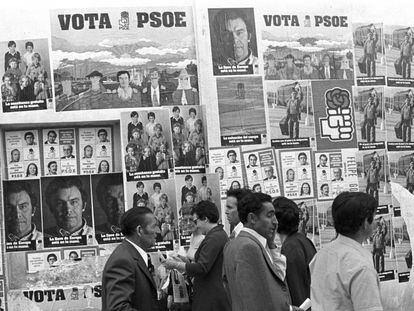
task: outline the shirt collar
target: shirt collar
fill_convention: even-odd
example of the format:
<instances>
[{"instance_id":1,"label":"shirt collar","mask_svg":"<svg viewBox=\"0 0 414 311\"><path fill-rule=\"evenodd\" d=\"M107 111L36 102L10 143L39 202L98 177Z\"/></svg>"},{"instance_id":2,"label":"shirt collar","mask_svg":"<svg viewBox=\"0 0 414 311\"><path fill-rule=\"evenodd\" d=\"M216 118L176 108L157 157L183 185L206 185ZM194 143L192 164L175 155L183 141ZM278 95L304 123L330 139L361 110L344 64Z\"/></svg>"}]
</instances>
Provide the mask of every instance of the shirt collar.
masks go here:
<instances>
[{"instance_id":1,"label":"shirt collar","mask_svg":"<svg viewBox=\"0 0 414 311\"><path fill-rule=\"evenodd\" d=\"M12 233L10 233L8 234L8 238L13 241L25 241L32 240L35 232L36 230L36 225L34 224L32 224L32 229L29 233L24 236L20 238L18 237Z\"/></svg>"},{"instance_id":2,"label":"shirt collar","mask_svg":"<svg viewBox=\"0 0 414 311\"><path fill-rule=\"evenodd\" d=\"M87 231L88 231L88 227L87 223L85 219L84 218L82 223L83 223L82 227L78 230L72 233L62 228L58 228L58 230L57 230L59 234L60 235L64 237L67 236L73 236L86 235Z\"/></svg>"},{"instance_id":3,"label":"shirt collar","mask_svg":"<svg viewBox=\"0 0 414 311\"><path fill-rule=\"evenodd\" d=\"M233 231L235 234L235 236L237 236L243 228L244 227L242 222L240 222L234 227Z\"/></svg>"},{"instance_id":4,"label":"shirt collar","mask_svg":"<svg viewBox=\"0 0 414 311\"><path fill-rule=\"evenodd\" d=\"M138 252L144 261L144 263L145 263L147 267L148 265L148 256L146 252L140 247L136 244L130 240L126 238L124 239L129 242Z\"/></svg>"},{"instance_id":5,"label":"shirt collar","mask_svg":"<svg viewBox=\"0 0 414 311\"><path fill-rule=\"evenodd\" d=\"M244 227L240 230L246 232L254 236L260 243L263 247L264 248L266 249L267 243L267 239L265 238L261 235L255 231L249 228Z\"/></svg>"},{"instance_id":6,"label":"shirt collar","mask_svg":"<svg viewBox=\"0 0 414 311\"><path fill-rule=\"evenodd\" d=\"M347 245L356 249L363 249L362 245L358 242L353 239L340 234L338 234L337 240L341 243Z\"/></svg>"}]
</instances>

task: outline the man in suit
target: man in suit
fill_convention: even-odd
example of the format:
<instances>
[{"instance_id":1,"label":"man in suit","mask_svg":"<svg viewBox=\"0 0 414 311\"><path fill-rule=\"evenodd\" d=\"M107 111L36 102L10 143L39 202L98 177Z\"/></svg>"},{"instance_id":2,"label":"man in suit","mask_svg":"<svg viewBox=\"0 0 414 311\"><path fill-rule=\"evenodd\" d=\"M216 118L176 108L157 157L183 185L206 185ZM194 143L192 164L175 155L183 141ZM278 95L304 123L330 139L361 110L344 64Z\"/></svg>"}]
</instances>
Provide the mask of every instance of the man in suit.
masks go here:
<instances>
[{"instance_id":1,"label":"man in suit","mask_svg":"<svg viewBox=\"0 0 414 311\"><path fill-rule=\"evenodd\" d=\"M141 310L160 310L160 303L157 297L157 287L150 271L150 265L146 251L155 244L158 229L156 219L152 212L146 208L134 207L125 212L121 220L121 231L125 235L125 239L114 251L108 259L103 271L102 278L102 311L117 311L126 310L130 311Z\"/></svg>"},{"instance_id":2,"label":"man in suit","mask_svg":"<svg viewBox=\"0 0 414 311\"><path fill-rule=\"evenodd\" d=\"M378 36L374 25L373 24L368 33L368 36L364 43L364 60L366 64L367 75L368 77L372 77L376 76L376 65L375 61L377 57L377 50Z\"/></svg>"},{"instance_id":3,"label":"man in suit","mask_svg":"<svg viewBox=\"0 0 414 311\"><path fill-rule=\"evenodd\" d=\"M285 282L286 264L285 258L278 255L274 241L277 227L277 220L270 196L262 193L250 193L243 197L238 204L239 217L244 227L236 238L230 241L224 249L223 280L227 292L230 298L233 311L279 311L300 310L299 308L291 306L291 301L289 291Z\"/></svg>"},{"instance_id":4,"label":"man in suit","mask_svg":"<svg viewBox=\"0 0 414 311\"><path fill-rule=\"evenodd\" d=\"M238 202L246 195L252 191L243 187L242 189L229 189L227 192L227 196L225 206L226 208L225 213L228 221L232 230L230 235L230 239L235 238L240 232L243 227L243 225L240 221L237 209Z\"/></svg>"},{"instance_id":5,"label":"man in suit","mask_svg":"<svg viewBox=\"0 0 414 311\"><path fill-rule=\"evenodd\" d=\"M170 104L172 100L170 99L171 95L167 89L165 85L159 83L160 77L159 73L156 69L152 69L150 73L150 81L147 86L143 88L142 93L142 99L144 106L153 107L161 106Z\"/></svg>"},{"instance_id":6,"label":"man in suit","mask_svg":"<svg viewBox=\"0 0 414 311\"><path fill-rule=\"evenodd\" d=\"M73 146L69 144L65 145L64 144L62 151L63 149L63 153L64 155L60 158L63 159L73 159L76 157L73 154Z\"/></svg>"},{"instance_id":7,"label":"man in suit","mask_svg":"<svg viewBox=\"0 0 414 311\"><path fill-rule=\"evenodd\" d=\"M322 61L322 65L319 70L320 74L320 79L336 79L337 77L336 78L335 68L331 65L330 56L327 54L326 53L323 57Z\"/></svg>"}]
</instances>

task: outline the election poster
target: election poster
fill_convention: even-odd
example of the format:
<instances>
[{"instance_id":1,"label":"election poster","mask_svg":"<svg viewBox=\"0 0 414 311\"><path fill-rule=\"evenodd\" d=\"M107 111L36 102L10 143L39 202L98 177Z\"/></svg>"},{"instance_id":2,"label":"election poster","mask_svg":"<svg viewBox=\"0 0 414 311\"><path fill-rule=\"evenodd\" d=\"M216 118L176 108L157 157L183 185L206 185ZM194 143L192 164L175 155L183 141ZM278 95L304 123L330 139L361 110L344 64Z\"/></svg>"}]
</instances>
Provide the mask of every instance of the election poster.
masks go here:
<instances>
[{"instance_id":1,"label":"election poster","mask_svg":"<svg viewBox=\"0 0 414 311\"><path fill-rule=\"evenodd\" d=\"M259 70L258 63L258 54L254 12L254 8L222 8L220 9L208 9L208 15L210 35L211 53L214 75L236 75L257 74Z\"/></svg>"},{"instance_id":2,"label":"election poster","mask_svg":"<svg viewBox=\"0 0 414 311\"><path fill-rule=\"evenodd\" d=\"M355 126L357 134L358 146L359 150L385 149L386 133L386 124L385 120L387 112L385 108L385 100L384 87L353 87L355 122Z\"/></svg>"},{"instance_id":3,"label":"election poster","mask_svg":"<svg viewBox=\"0 0 414 311\"><path fill-rule=\"evenodd\" d=\"M160 179L156 180L150 180L128 181L126 187L127 203L128 209L135 207L146 207L152 211L157 221L157 230L156 243L148 250L149 252L168 251L173 250L174 240L178 239L178 226L177 201L178 193L176 193L176 188L175 179Z\"/></svg>"},{"instance_id":4,"label":"election poster","mask_svg":"<svg viewBox=\"0 0 414 311\"><path fill-rule=\"evenodd\" d=\"M298 231L304 235L311 240L317 249L321 248L320 247L320 231L318 215L317 206L317 202L315 199L307 200L299 200L301 199L295 201L299 208L299 222Z\"/></svg>"},{"instance_id":5,"label":"election poster","mask_svg":"<svg viewBox=\"0 0 414 311\"><path fill-rule=\"evenodd\" d=\"M316 146L318 151L325 150L347 148L357 148L357 136L356 132L354 111L352 101L352 87L353 81L349 80L343 81L312 81L312 94L314 106L314 116L316 139Z\"/></svg>"},{"instance_id":6,"label":"election poster","mask_svg":"<svg viewBox=\"0 0 414 311\"><path fill-rule=\"evenodd\" d=\"M354 58L356 77L356 84L359 86L372 86L385 85L386 69L385 45L383 23L352 23L353 32L354 54Z\"/></svg>"},{"instance_id":7,"label":"election poster","mask_svg":"<svg viewBox=\"0 0 414 311\"><path fill-rule=\"evenodd\" d=\"M205 173L205 167L208 160L207 126L205 112L201 106L175 106L169 107L170 123L170 131L172 134L172 145L175 174L201 173Z\"/></svg>"},{"instance_id":8,"label":"election poster","mask_svg":"<svg viewBox=\"0 0 414 311\"><path fill-rule=\"evenodd\" d=\"M310 147L314 145L315 128L310 81L266 81L266 90L270 131L271 145L277 149L290 148L288 149L297 148Z\"/></svg>"},{"instance_id":9,"label":"election poster","mask_svg":"<svg viewBox=\"0 0 414 311\"><path fill-rule=\"evenodd\" d=\"M240 147L230 148L210 148L209 155L210 173L214 173L218 174L219 178L220 190L220 197L224 200L227 196L227 190L232 189L239 189L245 187L243 176L241 159L242 159Z\"/></svg>"},{"instance_id":10,"label":"election poster","mask_svg":"<svg viewBox=\"0 0 414 311\"><path fill-rule=\"evenodd\" d=\"M281 195L280 179L279 174L277 159L273 148L267 148L265 149L251 150L242 153L244 161L247 180L247 186L255 192L263 192L273 197L277 197Z\"/></svg>"},{"instance_id":11,"label":"election poster","mask_svg":"<svg viewBox=\"0 0 414 311\"><path fill-rule=\"evenodd\" d=\"M40 178L40 164L39 141L38 130L24 130L22 131L5 131L5 145L7 165L8 179L12 180L16 179L33 178Z\"/></svg>"},{"instance_id":12,"label":"election poster","mask_svg":"<svg viewBox=\"0 0 414 311\"><path fill-rule=\"evenodd\" d=\"M60 171L61 175L75 175L78 173L78 169L77 160L79 159L79 155L77 152L77 140L75 130L73 127L68 129L58 129L58 147L59 151ZM57 156L53 153L57 150L52 146L48 146L50 154L48 153L51 159ZM56 175L51 173L50 175ZM49 165L47 169L49 170ZM48 166L49 164L51 165L49 161Z\"/></svg>"},{"instance_id":13,"label":"election poster","mask_svg":"<svg viewBox=\"0 0 414 311\"><path fill-rule=\"evenodd\" d=\"M401 150L397 151L390 151L387 153L389 161L390 179L391 183L396 183L407 189L410 193L414 193L414 151L406 150ZM392 200L395 201L395 197L393 196Z\"/></svg>"},{"instance_id":14,"label":"election poster","mask_svg":"<svg viewBox=\"0 0 414 311\"><path fill-rule=\"evenodd\" d=\"M221 144L223 146L262 144L266 143L267 139L267 131L262 79L256 76L254 77L218 77L216 80L219 117Z\"/></svg>"},{"instance_id":15,"label":"election poster","mask_svg":"<svg viewBox=\"0 0 414 311\"><path fill-rule=\"evenodd\" d=\"M337 79L354 81L354 74L351 22L346 12L335 12L331 9L326 7L323 11L316 7L311 3L301 3L299 8L295 5L286 2L282 9L268 5L262 8L261 24L262 28L262 45L264 64L264 75L266 80L322 80Z\"/></svg>"},{"instance_id":16,"label":"election poster","mask_svg":"<svg viewBox=\"0 0 414 311\"><path fill-rule=\"evenodd\" d=\"M113 167L112 156L113 151L112 146L113 139L111 127L99 127L97 128L79 128L79 138L80 160L80 170L81 174L109 173Z\"/></svg>"},{"instance_id":17,"label":"election poster","mask_svg":"<svg viewBox=\"0 0 414 311\"><path fill-rule=\"evenodd\" d=\"M388 151L395 151L414 150L414 144L412 140L412 128L413 108L414 88L407 88L387 87L385 90L385 105L387 113L386 116L387 144Z\"/></svg>"},{"instance_id":18,"label":"election poster","mask_svg":"<svg viewBox=\"0 0 414 311\"><path fill-rule=\"evenodd\" d=\"M43 248L43 239L41 219L42 219L42 213L40 201L40 189L39 180L19 180L17 181L3 181L3 194L5 227L6 252L23 251L34 250Z\"/></svg>"},{"instance_id":19,"label":"election poster","mask_svg":"<svg viewBox=\"0 0 414 311\"><path fill-rule=\"evenodd\" d=\"M359 191L367 193L374 197L380 205L392 205L391 196L391 188L389 184L390 178L393 179L390 175L390 167L392 176L393 172L393 162L394 162L392 153L388 153L383 149L378 150L373 150L357 151L356 156L358 175Z\"/></svg>"},{"instance_id":20,"label":"election poster","mask_svg":"<svg viewBox=\"0 0 414 311\"><path fill-rule=\"evenodd\" d=\"M198 79L192 7L147 7L145 8L121 8L67 9L52 10L50 14L52 41L52 56L55 81L56 111L64 111L118 108L153 107L186 103L191 104L198 104Z\"/></svg>"},{"instance_id":21,"label":"election poster","mask_svg":"<svg viewBox=\"0 0 414 311\"><path fill-rule=\"evenodd\" d=\"M99 244L114 243L121 242L123 238L123 234L121 232L120 220L125 211L124 189L123 182L123 177L122 173L109 173L105 174L100 174L92 175L91 180L93 203L93 210L95 229L95 238Z\"/></svg>"},{"instance_id":22,"label":"election poster","mask_svg":"<svg viewBox=\"0 0 414 311\"><path fill-rule=\"evenodd\" d=\"M168 178L170 170L173 168L172 143L172 135L170 131L170 121L168 109L164 108L160 109L142 110L121 113L121 135L122 147L124 154L124 163L128 181L144 179L151 179ZM137 118L134 112L139 114L136 125L133 125L131 118ZM128 129L131 129L130 133L134 132L133 136L129 136Z\"/></svg>"},{"instance_id":23,"label":"election poster","mask_svg":"<svg viewBox=\"0 0 414 311\"><path fill-rule=\"evenodd\" d=\"M401 214L401 209L399 205L397 200L394 200L395 205L393 209L393 215L392 219L393 227L392 237L395 244L395 257L397 262L397 266L398 278L399 283L408 282L410 277L410 271L412 267L412 249L410 243L410 237L407 229L407 225L404 219Z\"/></svg>"},{"instance_id":24,"label":"election poster","mask_svg":"<svg viewBox=\"0 0 414 311\"><path fill-rule=\"evenodd\" d=\"M384 24L384 32L385 52L387 68L387 86L404 87L414 87L414 80L411 75L412 63L412 50L414 43L414 29L412 25L388 25Z\"/></svg>"},{"instance_id":25,"label":"election poster","mask_svg":"<svg viewBox=\"0 0 414 311\"><path fill-rule=\"evenodd\" d=\"M0 74L2 78L1 88L2 98L2 113L14 112L35 111L40 110L53 109L52 78L50 63L48 39L42 38L22 40L18 40L11 38L5 34L1 38L9 40L0 42L0 49L1 53L5 57L0 59Z\"/></svg>"},{"instance_id":26,"label":"election poster","mask_svg":"<svg viewBox=\"0 0 414 311\"><path fill-rule=\"evenodd\" d=\"M331 200L341 193L346 191L355 192L359 191L358 184L358 179L356 149L342 149L342 150L318 152L313 153L316 164L316 188L318 200Z\"/></svg>"},{"instance_id":27,"label":"election poster","mask_svg":"<svg viewBox=\"0 0 414 311\"><path fill-rule=\"evenodd\" d=\"M281 165L281 175L283 187L283 195L288 198L293 200L298 199L309 199L315 197L314 182L311 149L304 149L300 151L286 150L279 150L279 157Z\"/></svg>"},{"instance_id":28,"label":"election poster","mask_svg":"<svg viewBox=\"0 0 414 311\"><path fill-rule=\"evenodd\" d=\"M96 244L92 218L92 206L90 176L86 175L82 176L41 177L42 201L42 206L44 245L45 248L67 246L90 245Z\"/></svg>"},{"instance_id":29,"label":"election poster","mask_svg":"<svg viewBox=\"0 0 414 311\"><path fill-rule=\"evenodd\" d=\"M331 200L329 201L318 201L317 206L318 217L320 233L319 236L320 248L323 248L327 244L333 241L337 236L336 230L335 230L333 221L332 212L332 205L333 201Z\"/></svg>"}]
</instances>

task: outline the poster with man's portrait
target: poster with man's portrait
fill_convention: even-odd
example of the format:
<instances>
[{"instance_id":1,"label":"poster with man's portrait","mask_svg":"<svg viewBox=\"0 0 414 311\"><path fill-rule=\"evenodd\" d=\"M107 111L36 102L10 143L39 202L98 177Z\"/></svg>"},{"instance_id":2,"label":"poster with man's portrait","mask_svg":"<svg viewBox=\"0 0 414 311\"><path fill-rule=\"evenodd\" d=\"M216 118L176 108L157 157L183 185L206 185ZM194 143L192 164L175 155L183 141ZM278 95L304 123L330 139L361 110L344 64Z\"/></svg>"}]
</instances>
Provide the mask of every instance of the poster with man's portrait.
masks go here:
<instances>
[{"instance_id":1,"label":"poster with man's portrait","mask_svg":"<svg viewBox=\"0 0 414 311\"><path fill-rule=\"evenodd\" d=\"M396 199L393 204L392 227L393 231L390 233L390 237L395 244L395 249L397 265L398 280L400 284L401 283L408 282L410 277L410 271L412 267L412 255L411 240L407 229L407 225L404 219L401 214L401 208L398 201Z\"/></svg>"},{"instance_id":2,"label":"poster with man's portrait","mask_svg":"<svg viewBox=\"0 0 414 311\"><path fill-rule=\"evenodd\" d=\"M258 58L256 32L255 25L254 12L254 8L225 8L221 9L208 9L212 60L213 64L213 75L228 75L257 74L259 69L258 64Z\"/></svg>"},{"instance_id":3,"label":"poster with man's portrait","mask_svg":"<svg viewBox=\"0 0 414 311\"><path fill-rule=\"evenodd\" d=\"M198 77L192 7L162 7L122 8L67 9L51 10L50 17L52 40L52 57L54 66L56 107L56 111L64 111L119 108L153 107L182 104L195 105L199 103L198 92Z\"/></svg>"},{"instance_id":4,"label":"poster with man's portrait","mask_svg":"<svg viewBox=\"0 0 414 311\"><path fill-rule=\"evenodd\" d=\"M90 176L70 176L44 177L41 179L42 199L42 205L44 244L45 247L57 247L68 246L89 245L96 244L92 218L91 191Z\"/></svg>"},{"instance_id":5,"label":"poster with man's portrait","mask_svg":"<svg viewBox=\"0 0 414 311\"><path fill-rule=\"evenodd\" d=\"M6 252L35 250L43 248L43 238L41 221L42 215L40 200L40 189L39 180L21 180L17 181L3 181L3 196L4 208L5 230Z\"/></svg>"}]
</instances>

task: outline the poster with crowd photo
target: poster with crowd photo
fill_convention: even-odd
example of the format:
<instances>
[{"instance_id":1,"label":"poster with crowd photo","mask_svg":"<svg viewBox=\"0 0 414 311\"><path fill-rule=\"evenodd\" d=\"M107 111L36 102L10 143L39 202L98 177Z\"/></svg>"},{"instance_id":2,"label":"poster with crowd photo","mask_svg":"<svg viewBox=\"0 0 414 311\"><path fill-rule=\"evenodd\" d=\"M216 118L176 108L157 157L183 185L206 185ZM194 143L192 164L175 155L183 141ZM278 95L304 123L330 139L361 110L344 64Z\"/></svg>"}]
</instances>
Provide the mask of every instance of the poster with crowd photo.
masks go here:
<instances>
[{"instance_id":1,"label":"poster with crowd photo","mask_svg":"<svg viewBox=\"0 0 414 311\"><path fill-rule=\"evenodd\" d=\"M84 9L61 9L51 11L50 16L51 23L53 67L55 78L56 111L62 111L115 108L152 107L185 103L190 104L198 104L198 79L192 7L147 7L145 8L106 8Z\"/></svg>"},{"instance_id":2,"label":"poster with crowd photo","mask_svg":"<svg viewBox=\"0 0 414 311\"><path fill-rule=\"evenodd\" d=\"M356 149L341 149L341 150L322 152L315 152L314 157L316 163L316 188L318 200L331 200L333 199L342 192L349 191L359 192L358 181L358 177Z\"/></svg>"},{"instance_id":3,"label":"poster with crowd photo","mask_svg":"<svg viewBox=\"0 0 414 311\"><path fill-rule=\"evenodd\" d=\"M384 25L384 35L385 51L387 70L387 86L408 87L414 87L414 79L411 73L412 67L412 51L414 43L414 29L412 25Z\"/></svg>"},{"instance_id":4,"label":"poster with crowd photo","mask_svg":"<svg viewBox=\"0 0 414 311\"><path fill-rule=\"evenodd\" d=\"M374 263L374 267L378 274L379 280L382 282L396 279L397 263L396 251L395 230L393 218L393 213L391 205L379 205L376 214L374 221L374 229L372 235L367 240L363 242L363 247L371 253L372 253Z\"/></svg>"},{"instance_id":5,"label":"poster with crowd photo","mask_svg":"<svg viewBox=\"0 0 414 311\"><path fill-rule=\"evenodd\" d=\"M355 119L355 125L359 150L385 149L386 133L386 124L385 120L386 114L385 106L384 87L353 87Z\"/></svg>"},{"instance_id":6,"label":"poster with crowd photo","mask_svg":"<svg viewBox=\"0 0 414 311\"><path fill-rule=\"evenodd\" d=\"M8 175L8 179L39 178L40 174L39 138L37 130L25 130L21 131L9 131L5 132L5 145Z\"/></svg>"},{"instance_id":7,"label":"poster with crowd photo","mask_svg":"<svg viewBox=\"0 0 414 311\"><path fill-rule=\"evenodd\" d=\"M191 213L194 206L201 201L209 201L215 204L217 208L221 219L222 215L221 206L220 195L219 176L216 174L189 174L185 175L177 175L175 178L175 184L177 196L177 215L179 215L178 224L179 222L179 228L180 246L186 246L190 245L190 240L192 232L196 229L196 224L192 221L192 217Z\"/></svg>"},{"instance_id":8,"label":"poster with crowd photo","mask_svg":"<svg viewBox=\"0 0 414 311\"><path fill-rule=\"evenodd\" d=\"M325 7L322 16L320 8L316 8L312 3L301 3L300 8L287 2L283 9L276 9L269 5L262 9L262 46L264 62L265 80L318 80L335 79L354 80L351 22L346 12L327 12Z\"/></svg>"},{"instance_id":9,"label":"poster with crowd photo","mask_svg":"<svg viewBox=\"0 0 414 311\"><path fill-rule=\"evenodd\" d=\"M205 173L205 167L208 162L207 126L206 122L205 113L201 106L174 106L169 107L170 125L170 130L172 134L172 145L175 174L201 173Z\"/></svg>"},{"instance_id":10,"label":"poster with crowd photo","mask_svg":"<svg viewBox=\"0 0 414 311\"><path fill-rule=\"evenodd\" d=\"M227 196L227 190L232 189L239 189L245 187L244 183L241 160L242 159L240 147L235 147L233 148L210 148L209 153L210 173L214 173L218 174L219 178L220 188L220 197L224 200Z\"/></svg>"},{"instance_id":11,"label":"poster with crowd photo","mask_svg":"<svg viewBox=\"0 0 414 311\"><path fill-rule=\"evenodd\" d=\"M244 165L247 177L247 186L255 192L262 192L270 195L273 197L277 197L281 195L280 180L277 159L273 148L267 148L265 149L254 150L243 152L242 154L244 161Z\"/></svg>"},{"instance_id":12,"label":"poster with crowd photo","mask_svg":"<svg viewBox=\"0 0 414 311\"><path fill-rule=\"evenodd\" d=\"M414 150L414 144L412 136L413 134L412 128L413 110L414 88L407 88L387 87L385 90L385 98L386 120L387 147L389 151L395 151Z\"/></svg>"},{"instance_id":13,"label":"poster with crowd photo","mask_svg":"<svg viewBox=\"0 0 414 311\"><path fill-rule=\"evenodd\" d=\"M333 200L327 201L318 201L317 204L318 222L320 231L319 236L320 248L322 248L327 244L334 240L336 238L337 234L334 226L332 214L332 206Z\"/></svg>"},{"instance_id":14,"label":"poster with crowd photo","mask_svg":"<svg viewBox=\"0 0 414 311\"><path fill-rule=\"evenodd\" d=\"M393 157L391 153L387 153L383 148L379 150L372 150L358 151L356 154L358 177L359 191L367 193L373 196L378 201L380 205L392 205L391 196L391 188L389 184L390 178L390 165L392 168ZM393 173L393 169L391 169L391 176Z\"/></svg>"},{"instance_id":15,"label":"poster with crowd photo","mask_svg":"<svg viewBox=\"0 0 414 311\"><path fill-rule=\"evenodd\" d=\"M110 173L113 168L112 153L113 154L112 142L113 144L112 127L97 127L95 128L79 128L80 169L81 174Z\"/></svg>"},{"instance_id":16,"label":"poster with crowd photo","mask_svg":"<svg viewBox=\"0 0 414 311\"><path fill-rule=\"evenodd\" d=\"M208 9L209 27L210 35L211 51L214 75L234 75L257 74L259 70L258 63L258 55L256 31L255 27L254 8L221 8L219 9Z\"/></svg>"},{"instance_id":17,"label":"poster with crowd photo","mask_svg":"<svg viewBox=\"0 0 414 311\"><path fill-rule=\"evenodd\" d=\"M147 251L151 252L164 251L169 251L173 250L174 240L178 239L178 229L177 198L178 194L176 192L175 179L159 179L157 180L150 180L128 181L126 187L127 203L128 209L135 207L147 207L153 212L156 218L158 227L157 231L156 244Z\"/></svg>"},{"instance_id":18,"label":"poster with crowd photo","mask_svg":"<svg viewBox=\"0 0 414 311\"><path fill-rule=\"evenodd\" d=\"M89 245L96 244L92 219L91 191L90 176L71 176L41 177L42 201L43 230L44 240L44 247L55 247L70 246Z\"/></svg>"},{"instance_id":19,"label":"poster with crowd photo","mask_svg":"<svg viewBox=\"0 0 414 311\"><path fill-rule=\"evenodd\" d=\"M161 109L141 110L121 113L121 135L122 147L124 154L124 163L128 181L147 179L153 179L168 178L170 170L173 166L172 135L170 131L170 120L168 108Z\"/></svg>"},{"instance_id":20,"label":"poster with crowd photo","mask_svg":"<svg viewBox=\"0 0 414 311\"><path fill-rule=\"evenodd\" d=\"M393 218L392 216L393 232L391 233L395 247L395 256L397 263L398 281L401 283L409 281L410 275L410 271L412 267L412 252L410 238L405 221L401 214L401 209L399 205L397 200L392 201L397 204L393 207Z\"/></svg>"},{"instance_id":21,"label":"poster with crowd photo","mask_svg":"<svg viewBox=\"0 0 414 311\"><path fill-rule=\"evenodd\" d=\"M281 169L282 175L281 175L283 186L283 195L288 198L293 200L296 199L309 199L315 197L313 170L311 150L309 149L304 149L299 151L289 150L280 150L279 157L281 165Z\"/></svg>"},{"instance_id":22,"label":"poster with crowd photo","mask_svg":"<svg viewBox=\"0 0 414 311\"><path fill-rule=\"evenodd\" d=\"M16 40L13 38L6 38L10 41L4 41L0 42L0 49L1 53L5 57L0 59L0 74L2 78L1 90L2 96L2 113L13 112L53 109L52 76L50 66L49 50L48 39L38 39ZM3 35L3 39L7 37Z\"/></svg>"},{"instance_id":23,"label":"poster with crowd photo","mask_svg":"<svg viewBox=\"0 0 414 311\"><path fill-rule=\"evenodd\" d=\"M40 189L39 180L20 180L16 181L3 181L4 222L6 246L6 252L23 251L41 249L43 246L43 239L41 219L42 214L40 200Z\"/></svg>"},{"instance_id":24,"label":"poster with crowd photo","mask_svg":"<svg viewBox=\"0 0 414 311\"><path fill-rule=\"evenodd\" d=\"M106 174L99 174L91 176L92 187L93 207L95 230L95 237L98 243L101 244L121 242L123 238L120 226L120 220L125 210L124 190L123 183L123 177L122 173L110 173Z\"/></svg>"},{"instance_id":25,"label":"poster with crowd photo","mask_svg":"<svg viewBox=\"0 0 414 311\"><path fill-rule=\"evenodd\" d=\"M356 78L356 82L358 86L385 85L386 67L385 49L383 25L382 23L352 23L353 32L354 54Z\"/></svg>"},{"instance_id":26,"label":"poster with crowd photo","mask_svg":"<svg viewBox=\"0 0 414 311\"><path fill-rule=\"evenodd\" d=\"M300 232L312 241L316 248L319 249L320 245L320 232L318 215L317 208L317 201L313 199L309 200L295 200L295 202L299 208L299 221L298 232Z\"/></svg>"},{"instance_id":27,"label":"poster with crowd photo","mask_svg":"<svg viewBox=\"0 0 414 311\"><path fill-rule=\"evenodd\" d=\"M312 91L316 140L317 151L347 148L357 148L357 137L355 123L354 111L352 101L352 87L353 81L349 80L341 81L311 81Z\"/></svg>"},{"instance_id":28,"label":"poster with crowd photo","mask_svg":"<svg viewBox=\"0 0 414 311\"><path fill-rule=\"evenodd\" d=\"M270 128L271 142L272 146L277 149L290 148L298 148L309 147L314 144L315 126L313 116L313 110L310 81L297 81L293 82L285 81L266 82L266 88L268 111Z\"/></svg>"},{"instance_id":29,"label":"poster with crowd photo","mask_svg":"<svg viewBox=\"0 0 414 311\"><path fill-rule=\"evenodd\" d=\"M219 117L221 144L223 146L262 144L266 143L267 135L267 131L262 81L261 77L219 77L216 79L217 87L218 109Z\"/></svg>"}]
</instances>

